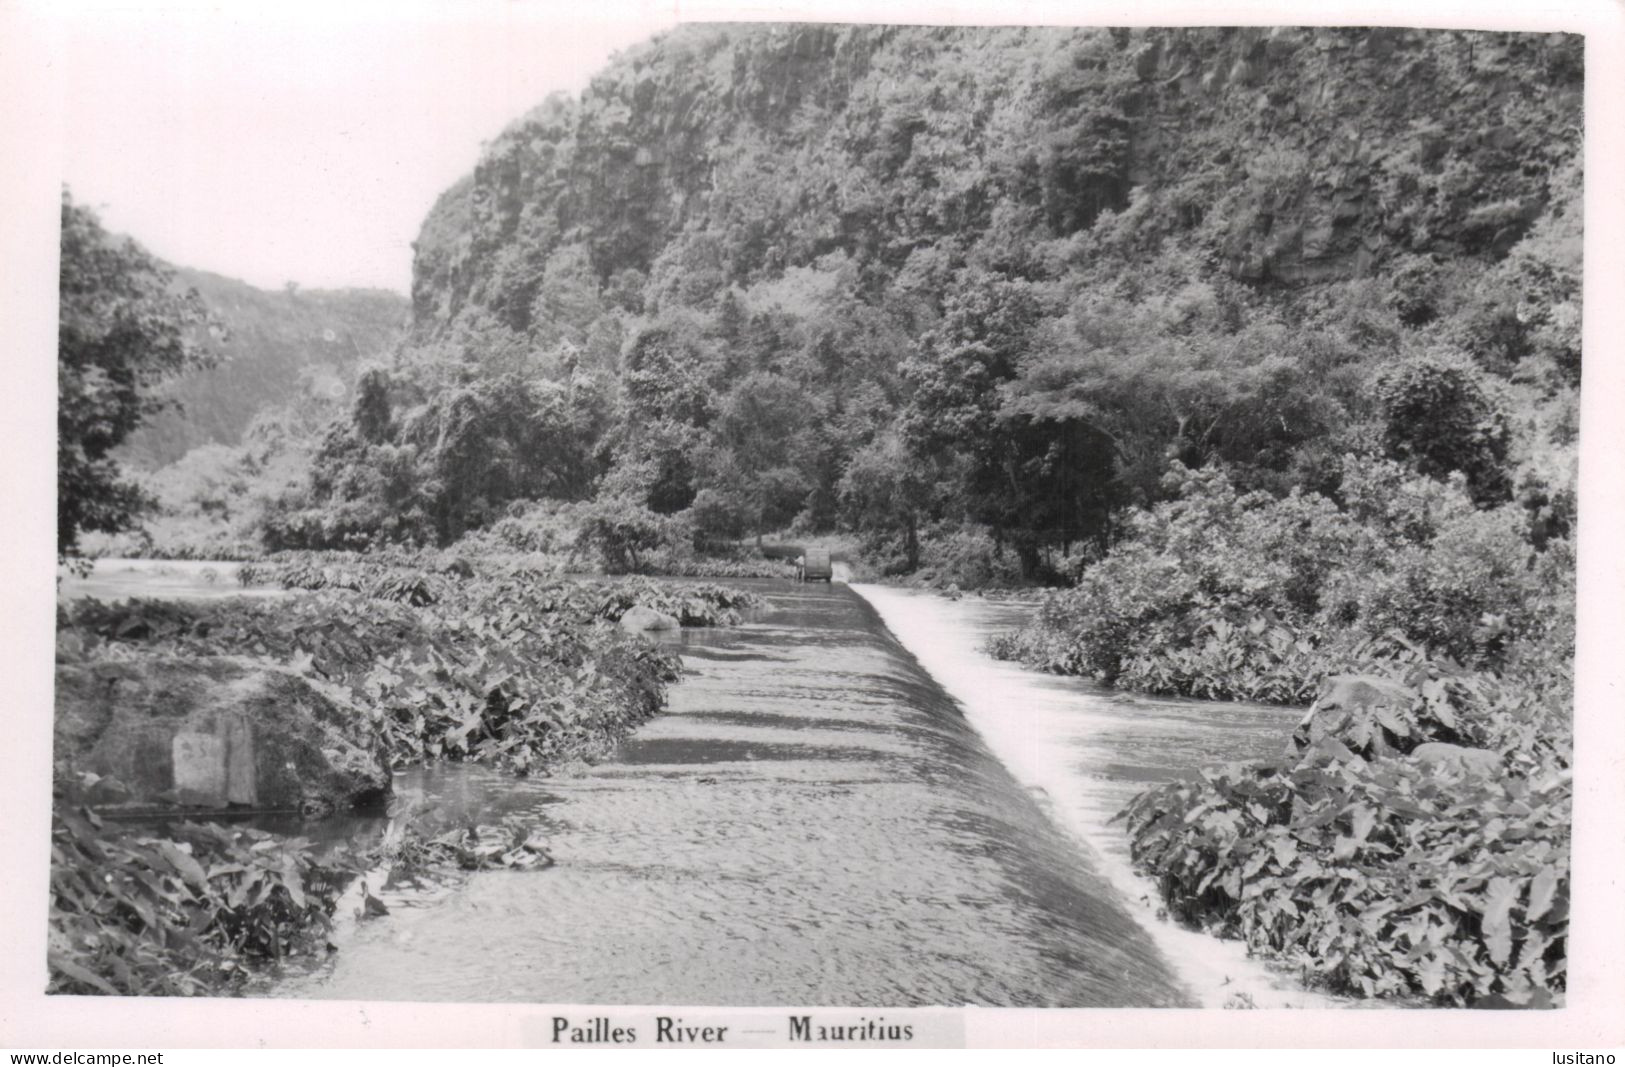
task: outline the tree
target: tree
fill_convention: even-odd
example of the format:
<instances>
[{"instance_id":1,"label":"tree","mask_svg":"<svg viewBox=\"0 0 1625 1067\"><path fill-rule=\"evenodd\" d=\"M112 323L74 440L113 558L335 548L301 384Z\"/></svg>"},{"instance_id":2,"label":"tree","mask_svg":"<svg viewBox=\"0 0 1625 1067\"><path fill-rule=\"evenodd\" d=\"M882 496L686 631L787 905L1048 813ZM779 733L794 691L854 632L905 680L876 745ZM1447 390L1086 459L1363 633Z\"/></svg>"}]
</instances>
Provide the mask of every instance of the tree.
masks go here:
<instances>
[{"instance_id":1,"label":"tree","mask_svg":"<svg viewBox=\"0 0 1625 1067\"><path fill-rule=\"evenodd\" d=\"M590 375L569 384L511 375L479 379L464 388L432 397L401 435L418 445L437 488L435 513L438 540L445 544L496 519L511 501L541 499L579 500L588 497L599 472L592 452L608 417L607 400Z\"/></svg>"},{"instance_id":2,"label":"tree","mask_svg":"<svg viewBox=\"0 0 1625 1067\"><path fill-rule=\"evenodd\" d=\"M1165 496L1162 476L1171 457L1193 468L1223 459L1239 482L1254 486L1292 484L1294 466L1312 443L1330 439L1348 423L1347 406L1364 386L1364 371L1331 331L1301 325L1291 328L1265 308L1248 307L1205 282L1183 282L1131 302L1115 295L1085 295L1026 355L1018 378L1004 390L1004 418L1023 416L1040 423L1086 425L1114 455L1116 494L1144 505Z\"/></svg>"},{"instance_id":3,"label":"tree","mask_svg":"<svg viewBox=\"0 0 1625 1067\"><path fill-rule=\"evenodd\" d=\"M721 400L716 439L727 451L731 477L718 479L719 485L731 483L738 496L751 502L757 536L788 523L803 506L812 483L800 469L805 443L802 438L811 406L805 390L784 376L768 372L750 373Z\"/></svg>"},{"instance_id":4,"label":"tree","mask_svg":"<svg viewBox=\"0 0 1625 1067\"><path fill-rule=\"evenodd\" d=\"M645 328L632 339L627 349L622 382L627 418L635 437L637 428L646 422L662 418L675 420L697 427L707 426L715 414L709 353L703 350L698 327L690 320L674 316L672 321Z\"/></svg>"},{"instance_id":5,"label":"tree","mask_svg":"<svg viewBox=\"0 0 1625 1067\"><path fill-rule=\"evenodd\" d=\"M1457 470L1464 475L1473 499L1483 507L1510 499L1512 486L1507 466L1511 435L1505 403L1494 386L1471 361L1447 352L1426 352L1386 369L1376 380L1376 391L1384 417L1383 444L1389 457L1411 463L1421 475L1442 479Z\"/></svg>"},{"instance_id":6,"label":"tree","mask_svg":"<svg viewBox=\"0 0 1625 1067\"><path fill-rule=\"evenodd\" d=\"M903 442L913 454L956 472L957 488L967 516L990 526L998 543L1014 543L1026 576L1034 575L1040 558L1039 530L1033 526L1033 498L1022 478L1045 463L1049 442L1035 439L1031 420L1019 424L1001 417L1002 391L1014 378L1044 314L1040 295L1032 284L990 273L966 271L957 281L957 290L947 298L942 323L925 338L920 355L905 361L901 372L914 390L898 421Z\"/></svg>"},{"instance_id":7,"label":"tree","mask_svg":"<svg viewBox=\"0 0 1625 1067\"><path fill-rule=\"evenodd\" d=\"M581 500L591 496L602 470L598 447L613 413L605 382L591 373L578 373L563 382L511 372L484 374L469 370L463 381L435 380L432 393L418 385L411 368L369 370L359 383L351 418L332 427L313 456L306 485L284 495L263 529L271 547L350 548L393 542L446 544L497 519L513 502L542 499Z\"/></svg>"},{"instance_id":8,"label":"tree","mask_svg":"<svg viewBox=\"0 0 1625 1067\"><path fill-rule=\"evenodd\" d=\"M131 528L153 503L149 495L127 478L111 454L146 417L174 403L156 394L158 382L186 370L206 366L213 358L206 331L218 331L195 290L176 291L173 272L130 239L109 235L93 212L74 203L67 189L62 190L58 379L58 555L75 555L80 535L85 531L114 532Z\"/></svg>"},{"instance_id":9,"label":"tree","mask_svg":"<svg viewBox=\"0 0 1625 1067\"><path fill-rule=\"evenodd\" d=\"M918 568L920 561L920 528L932 505L936 484L932 471L913 454L896 432L892 431L878 437L852 455L839 482L838 492L844 515L849 525L879 541L900 539L904 567L910 572Z\"/></svg>"},{"instance_id":10,"label":"tree","mask_svg":"<svg viewBox=\"0 0 1625 1067\"><path fill-rule=\"evenodd\" d=\"M582 504L576 514L581 524L576 543L576 550L596 552L608 573L639 573L656 552L677 550L692 538L692 530L684 516L660 516L634 499L610 497Z\"/></svg>"},{"instance_id":11,"label":"tree","mask_svg":"<svg viewBox=\"0 0 1625 1067\"><path fill-rule=\"evenodd\" d=\"M1090 225L1103 210L1122 208L1127 193L1132 125L1119 103L1134 85L1123 54L1104 32L1084 36L1072 54L1058 55L1040 85L1041 111L1049 136L1039 138L1035 152L1044 212L1052 231L1066 235Z\"/></svg>"}]
</instances>

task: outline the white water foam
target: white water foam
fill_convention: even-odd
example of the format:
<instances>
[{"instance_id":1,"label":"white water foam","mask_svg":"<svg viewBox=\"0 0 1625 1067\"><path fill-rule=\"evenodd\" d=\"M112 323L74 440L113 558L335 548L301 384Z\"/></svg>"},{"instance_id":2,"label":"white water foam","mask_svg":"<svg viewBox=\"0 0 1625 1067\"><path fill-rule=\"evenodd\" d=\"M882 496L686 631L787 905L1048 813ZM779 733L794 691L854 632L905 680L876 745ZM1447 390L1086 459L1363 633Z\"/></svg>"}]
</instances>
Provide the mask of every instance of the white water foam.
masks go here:
<instances>
[{"instance_id":1,"label":"white water foam","mask_svg":"<svg viewBox=\"0 0 1625 1067\"><path fill-rule=\"evenodd\" d=\"M1337 1007L1338 1001L1302 990L1246 953L1245 945L1185 929L1159 916L1154 882L1131 869L1123 826L1108 823L1121 802L1121 790L1106 789L1100 774L1114 756L1097 740L1103 726L1123 726L1131 712L1039 673L992 659L980 646L986 630L975 623L976 604L909 590L862 584L851 586L873 606L892 633L963 708L968 721L1021 784L1033 792L1054 822L1084 847L1103 876L1121 893L1126 910L1141 924L1203 1007L1246 1006L1265 1008Z\"/></svg>"}]
</instances>

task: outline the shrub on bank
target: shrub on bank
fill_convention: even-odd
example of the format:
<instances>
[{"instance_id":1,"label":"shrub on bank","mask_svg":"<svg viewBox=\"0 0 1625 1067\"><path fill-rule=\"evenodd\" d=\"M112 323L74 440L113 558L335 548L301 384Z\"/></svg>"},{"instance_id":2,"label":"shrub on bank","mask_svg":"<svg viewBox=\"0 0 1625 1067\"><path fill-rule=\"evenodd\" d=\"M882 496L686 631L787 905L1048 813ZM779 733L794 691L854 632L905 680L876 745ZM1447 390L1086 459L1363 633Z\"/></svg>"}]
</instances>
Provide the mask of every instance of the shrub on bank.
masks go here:
<instances>
[{"instance_id":1,"label":"shrub on bank","mask_svg":"<svg viewBox=\"0 0 1625 1067\"><path fill-rule=\"evenodd\" d=\"M246 655L293 667L349 701L376 726L394 764L446 758L478 760L529 773L557 760L601 754L661 706L666 684L676 679L675 657L613 627L599 613L599 595L571 584L488 580L447 583L439 600L414 606L334 588L277 600L75 602L60 614L59 629L71 631L86 655Z\"/></svg>"},{"instance_id":2,"label":"shrub on bank","mask_svg":"<svg viewBox=\"0 0 1625 1067\"><path fill-rule=\"evenodd\" d=\"M584 595L576 606L606 620L616 621L635 604L676 616L684 626L735 625L744 611L766 603L758 594L713 583L665 582L641 576L610 580L561 578L551 567L540 566L529 556L463 556L450 550L413 552L398 550L375 553L281 553L264 562L244 565L238 573L242 585L275 584L285 589L354 591L376 599L425 606L456 596L459 587L475 588L520 585L538 588L574 588Z\"/></svg>"},{"instance_id":3,"label":"shrub on bank","mask_svg":"<svg viewBox=\"0 0 1625 1067\"><path fill-rule=\"evenodd\" d=\"M1048 595L1028 629L989 647L995 652L1055 672L1090 675L1125 688L1167 694L1293 703L1305 701L1328 671L1383 660L1413 645L1480 670L1495 670L1539 652L1544 643L1571 644L1560 623L1573 606L1572 550L1560 539L1537 553L1524 537L1527 518L1513 504L1485 511L1475 507L1463 486L1409 476L1392 463L1346 460L1341 502L1314 494L1237 493L1222 470L1189 471L1175 465L1183 495L1129 519L1122 543L1082 573L1074 587Z\"/></svg>"},{"instance_id":4,"label":"shrub on bank","mask_svg":"<svg viewBox=\"0 0 1625 1067\"><path fill-rule=\"evenodd\" d=\"M1412 706L1349 717L1344 728L1281 760L1206 769L1198 780L1171 783L1140 794L1125 811L1134 864L1155 879L1171 913L1183 922L1246 941L1252 951L1299 968L1309 980L1338 992L1367 996L1416 996L1444 1005L1550 1006L1565 986L1572 783L1569 770L1572 746L1559 725L1566 700L1472 676L1447 676L1421 663L1410 671ZM1499 754L1501 771L1487 772L1459 763L1371 757L1373 730L1405 752L1433 739L1465 739Z\"/></svg>"},{"instance_id":5,"label":"shrub on bank","mask_svg":"<svg viewBox=\"0 0 1625 1067\"><path fill-rule=\"evenodd\" d=\"M872 535L862 545L862 557L872 563L872 569L903 585L921 588L975 590L1020 588L1031 584L1022 574L1019 558L1013 549L998 544L987 528L971 524L946 523L923 530L919 535L917 566L911 567L900 541L885 530Z\"/></svg>"},{"instance_id":6,"label":"shrub on bank","mask_svg":"<svg viewBox=\"0 0 1625 1067\"><path fill-rule=\"evenodd\" d=\"M1129 519L1125 539L1067 590L1047 596L1031 626L989 642L992 653L1056 671L1092 675L1123 688L1200 697L1307 703L1327 676L1354 673L1406 678L1411 706L1359 709L1334 734L1283 760L1218 768L1142 793L1125 811L1134 863L1155 879L1171 913L1187 923L1246 940L1253 951L1300 968L1309 980L1352 995L1414 997L1451 1005L1545 1006L1564 988L1568 890L1574 565L1571 543L1555 537L1536 550L1521 508L1479 507L1460 478L1442 482L1410 475L1391 462L1346 459L1337 500L1315 494L1239 494L1221 470L1174 470L1181 496ZM1404 758L1429 740L1493 750L1496 769Z\"/></svg>"},{"instance_id":7,"label":"shrub on bank","mask_svg":"<svg viewBox=\"0 0 1625 1067\"><path fill-rule=\"evenodd\" d=\"M613 582L584 584L584 588L598 594L596 613L607 620L618 620L634 606L643 606L673 617L684 627L730 626L738 624L746 611L762 607L766 602L759 594L712 583L662 582L640 577Z\"/></svg>"},{"instance_id":8,"label":"shrub on bank","mask_svg":"<svg viewBox=\"0 0 1625 1067\"><path fill-rule=\"evenodd\" d=\"M242 990L259 963L325 955L332 916L340 893L359 868L342 848L319 853L301 838L280 838L254 829L188 824L171 827L161 836L137 833L110 835L96 814L64 802L53 812L48 992L73 994L208 995Z\"/></svg>"},{"instance_id":9,"label":"shrub on bank","mask_svg":"<svg viewBox=\"0 0 1625 1067\"><path fill-rule=\"evenodd\" d=\"M742 579L762 578L775 579L794 579L797 573L794 564L786 560L772 559L759 556L743 556L738 558L696 557L663 563L658 570L659 576L679 578Z\"/></svg>"},{"instance_id":10,"label":"shrub on bank","mask_svg":"<svg viewBox=\"0 0 1625 1067\"><path fill-rule=\"evenodd\" d=\"M275 965L318 962L334 949L328 938L342 897L363 873L385 867L384 888L443 886L477 870L542 870L555 864L531 819L512 814L496 825L451 825L424 807L399 813L382 836L367 843L344 841L317 847L300 838L211 823L169 824L158 830L112 825L76 802L111 783L103 778L87 790L72 782L59 792L53 814L48 993L74 994L212 996L246 993L274 973ZM361 915L371 917L388 912L369 890L360 893Z\"/></svg>"}]
</instances>

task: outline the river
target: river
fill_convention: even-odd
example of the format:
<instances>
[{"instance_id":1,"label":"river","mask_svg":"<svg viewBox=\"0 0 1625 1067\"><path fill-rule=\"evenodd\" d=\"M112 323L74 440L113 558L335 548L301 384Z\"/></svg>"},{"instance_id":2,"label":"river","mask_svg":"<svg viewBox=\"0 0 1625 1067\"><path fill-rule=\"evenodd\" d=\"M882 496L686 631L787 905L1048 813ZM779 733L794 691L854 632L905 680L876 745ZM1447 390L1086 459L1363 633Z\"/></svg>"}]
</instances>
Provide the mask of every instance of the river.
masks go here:
<instances>
[{"instance_id":1,"label":"river","mask_svg":"<svg viewBox=\"0 0 1625 1067\"><path fill-rule=\"evenodd\" d=\"M526 805L546 828L557 866L544 871L481 873L446 901L359 925L334 958L330 972L287 985L286 995L327 998L718 1005L776 1004L1093 1006L1192 1005L1196 1000L1099 872L991 753L946 694L884 629L871 606L845 586L747 582L770 594L774 611L735 629L685 633L682 651L688 676L672 690L670 711L641 728L612 760L571 775L520 782L475 772L509 810ZM467 804L469 773L443 770L405 784Z\"/></svg>"},{"instance_id":2,"label":"river","mask_svg":"<svg viewBox=\"0 0 1625 1067\"><path fill-rule=\"evenodd\" d=\"M1129 870L1122 828L1107 821L1136 790L1218 760L1258 755L1280 744L1295 714L1289 709L1138 698L992 661L979 649L986 635L1019 623L1027 608L970 596L958 601L886 587L753 581L772 609L738 627L681 633L685 679L671 689L669 711L640 728L609 762L525 780L456 764L400 773L397 792L457 820L492 822L514 813L542 827L557 865L545 870L478 873L452 893L399 902L388 918L343 924L340 949L320 971L282 980L273 995L317 999L721 1005L1217 1006L1236 1001L1264 1006L1323 1004L1228 945L1159 920L1150 887ZM173 565L155 573L116 564L64 595L220 595L237 586L229 570Z\"/></svg>"},{"instance_id":3,"label":"river","mask_svg":"<svg viewBox=\"0 0 1625 1067\"><path fill-rule=\"evenodd\" d=\"M164 560L108 557L94 560L90 571L80 576L65 568L59 570L58 597L63 601L84 597L112 600L136 597L200 599L218 599L236 596L272 596L284 594L280 587L267 584L244 586L239 581L240 562L226 561Z\"/></svg>"}]
</instances>

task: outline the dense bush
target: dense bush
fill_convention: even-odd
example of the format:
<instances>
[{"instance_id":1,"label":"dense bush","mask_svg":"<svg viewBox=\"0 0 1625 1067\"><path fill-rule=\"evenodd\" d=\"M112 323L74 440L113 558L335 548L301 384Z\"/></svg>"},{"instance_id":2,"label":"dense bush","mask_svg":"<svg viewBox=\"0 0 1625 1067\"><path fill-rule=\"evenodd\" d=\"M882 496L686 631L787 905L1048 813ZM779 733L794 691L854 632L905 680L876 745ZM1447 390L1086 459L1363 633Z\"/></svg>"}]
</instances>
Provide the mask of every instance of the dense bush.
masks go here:
<instances>
[{"instance_id":1,"label":"dense bush","mask_svg":"<svg viewBox=\"0 0 1625 1067\"><path fill-rule=\"evenodd\" d=\"M1384 445L1392 457L1413 463L1420 473L1440 478L1458 471L1465 477L1475 500L1481 503L1501 502L1511 495L1506 463L1511 435L1504 401L1485 375L1464 358L1446 353L1426 353L1384 370L1374 381L1384 420Z\"/></svg>"},{"instance_id":2,"label":"dense bush","mask_svg":"<svg viewBox=\"0 0 1625 1067\"><path fill-rule=\"evenodd\" d=\"M905 579L912 584L935 588L957 587L963 589L1007 588L1029 584L1015 550L997 543L986 528L970 525L963 527L945 524L922 532L918 544L918 569ZM887 555L887 549L896 546L872 541L869 546L883 569L892 573L904 572L905 561L894 552Z\"/></svg>"},{"instance_id":3,"label":"dense bush","mask_svg":"<svg viewBox=\"0 0 1625 1067\"><path fill-rule=\"evenodd\" d=\"M537 567L530 555L466 557L452 550L415 552L398 549L359 554L285 552L238 569L242 585L275 584L290 590L343 589L377 599L426 606L457 595L455 588L474 581L476 589L520 585L534 589L573 589L581 595L571 606L612 623L637 604L677 617L684 626L735 625L743 611L760 607L766 602L757 593L712 583L659 581L642 576L619 579L563 579L550 569ZM769 570L771 576L783 576L789 565L760 560L739 562L738 569L748 572ZM711 561L721 570L729 569L730 561Z\"/></svg>"},{"instance_id":4,"label":"dense bush","mask_svg":"<svg viewBox=\"0 0 1625 1067\"><path fill-rule=\"evenodd\" d=\"M340 893L359 868L341 849L320 853L301 838L280 838L254 829L188 824L171 827L161 836L144 833L111 834L93 812L60 802L53 814L48 992L147 995L206 995L241 990L259 962L325 955L331 918Z\"/></svg>"},{"instance_id":5,"label":"dense bush","mask_svg":"<svg viewBox=\"0 0 1625 1067\"><path fill-rule=\"evenodd\" d=\"M322 960L333 948L328 938L340 896L364 873L385 868L384 888L431 887L455 883L471 871L545 869L555 863L531 818L512 814L496 825L453 825L423 806L395 812L387 830L371 841L355 838L318 847L301 838L281 836L252 828L190 823L168 824L160 828L111 824L78 803L120 788L109 779L62 783L53 814L48 993L207 996L251 992L282 963ZM387 908L363 885L362 915L387 914Z\"/></svg>"},{"instance_id":6,"label":"dense bush","mask_svg":"<svg viewBox=\"0 0 1625 1067\"><path fill-rule=\"evenodd\" d=\"M755 556L742 556L738 558L693 558L662 566L660 573L668 577L737 579L760 578L793 579L796 573L794 565L788 561Z\"/></svg>"},{"instance_id":7,"label":"dense bush","mask_svg":"<svg viewBox=\"0 0 1625 1067\"><path fill-rule=\"evenodd\" d=\"M1564 694L1537 693L1468 676L1450 676L1420 663L1408 673L1414 697L1410 709L1386 707L1353 717L1297 754L1278 761L1210 768L1196 781L1179 781L1142 793L1125 811L1135 864L1154 878L1172 914L1185 922L1245 940L1252 950L1300 968L1310 980L1339 992L1370 996L1417 996L1448 1005L1551 1006L1565 985L1572 786ZM1464 739L1500 753L1502 773L1475 772L1462 765L1372 756L1378 734L1402 753L1435 738Z\"/></svg>"},{"instance_id":8,"label":"dense bush","mask_svg":"<svg viewBox=\"0 0 1625 1067\"><path fill-rule=\"evenodd\" d=\"M651 569L656 557L684 556L693 539L692 527L684 517L659 514L635 500L610 498L583 505L578 509L579 532L574 546L577 552L596 559L607 573L638 573Z\"/></svg>"},{"instance_id":9,"label":"dense bush","mask_svg":"<svg viewBox=\"0 0 1625 1067\"><path fill-rule=\"evenodd\" d=\"M512 503L543 498L579 500L589 497L600 470L594 447L610 414L605 382L589 372L558 377L518 372L496 359L483 375L439 375L431 382L405 377L403 367L373 367L358 378L351 420L330 426L311 460L308 481L287 488L277 505L265 514L260 530L268 548L359 549L385 544L450 544L469 530L490 526Z\"/></svg>"},{"instance_id":10,"label":"dense bush","mask_svg":"<svg viewBox=\"0 0 1625 1067\"><path fill-rule=\"evenodd\" d=\"M559 556L570 554L580 533L580 523L575 519L576 505L562 502L540 501L513 510L486 530L466 535L459 544L473 547L486 542L514 551Z\"/></svg>"},{"instance_id":11,"label":"dense bush","mask_svg":"<svg viewBox=\"0 0 1625 1067\"><path fill-rule=\"evenodd\" d=\"M426 572L417 556L339 558L291 556L256 566L247 578L318 591L277 600L76 602L60 613L59 626L75 632L87 653L215 655L250 655L296 666L320 681L335 684L377 726L395 763L444 758L481 760L528 773L565 758L601 754L629 729L659 710L666 684L676 679L675 658L611 625L635 604L675 616L684 626L731 625L764 601L756 594L710 583L574 582L482 562L483 571Z\"/></svg>"},{"instance_id":12,"label":"dense bush","mask_svg":"<svg viewBox=\"0 0 1625 1067\"><path fill-rule=\"evenodd\" d=\"M1313 493L1239 493L1221 468L1193 472L1175 465L1180 496L1128 519L1123 540L1106 557L1085 569L1074 587L1048 596L1028 630L998 642L994 651L1050 670L1092 675L1127 688L1162 693L1286 702L1304 702L1327 672L1387 658L1413 644L1471 667L1496 670L1549 644L1573 648L1561 622L1573 595L1572 555L1566 541L1554 541L1540 554L1527 542L1528 516L1514 504L1479 511L1459 480L1445 483L1409 475L1395 463L1346 460L1338 501Z\"/></svg>"},{"instance_id":13,"label":"dense bush","mask_svg":"<svg viewBox=\"0 0 1625 1067\"><path fill-rule=\"evenodd\" d=\"M712 583L682 583L658 582L645 578L634 578L618 582L584 583L584 588L599 596L597 614L606 619L617 620L634 606L641 605L674 617L684 626L728 626L738 624L744 612L762 607L766 601L758 594Z\"/></svg>"},{"instance_id":14,"label":"dense bush","mask_svg":"<svg viewBox=\"0 0 1625 1067\"><path fill-rule=\"evenodd\" d=\"M313 591L329 589L357 592L372 598L425 606L440 600L446 591L447 578L433 569L410 565L409 558L341 553L284 553L264 561L245 563L238 571L238 580L243 586L275 584L284 589Z\"/></svg>"}]
</instances>

